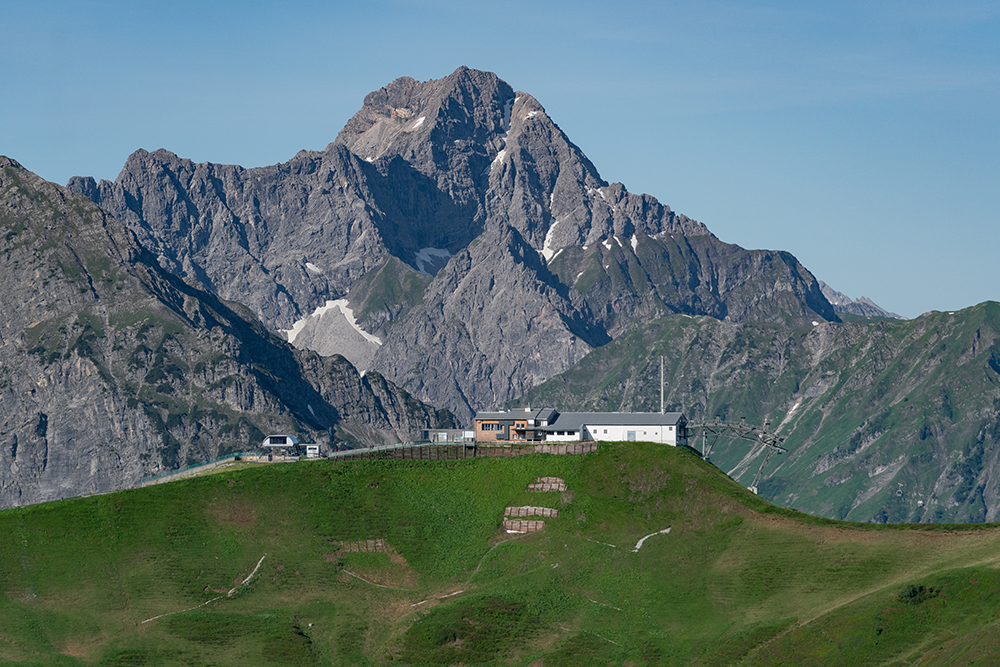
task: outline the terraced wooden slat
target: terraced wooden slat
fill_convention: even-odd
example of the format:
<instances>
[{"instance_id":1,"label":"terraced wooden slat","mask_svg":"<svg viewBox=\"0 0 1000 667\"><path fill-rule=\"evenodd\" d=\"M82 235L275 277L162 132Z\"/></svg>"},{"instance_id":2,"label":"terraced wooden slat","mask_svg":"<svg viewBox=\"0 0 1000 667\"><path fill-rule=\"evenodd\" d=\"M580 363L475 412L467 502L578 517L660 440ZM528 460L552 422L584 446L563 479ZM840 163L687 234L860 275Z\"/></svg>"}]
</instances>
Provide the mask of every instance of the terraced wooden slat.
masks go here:
<instances>
[{"instance_id":1,"label":"terraced wooden slat","mask_svg":"<svg viewBox=\"0 0 1000 667\"><path fill-rule=\"evenodd\" d=\"M537 516L542 517L550 517L554 518L559 516L559 510L553 508L530 506L522 506L518 507L508 507L504 509L504 517L520 518Z\"/></svg>"},{"instance_id":2,"label":"terraced wooden slat","mask_svg":"<svg viewBox=\"0 0 1000 667\"><path fill-rule=\"evenodd\" d=\"M537 532L543 529L545 522L541 520L524 520L517 519L513 520L507 520L503 522L503 526L506 531L512 533L526 533Z\"/></svg>"},{"instance_id":3,"label":"terraced wooden slat","mask_svg":"<svg viewBox=\"0 0 1000 667\"><path fill-rule=\"evenodd\" d=\"M540 477L526 487L528 492L541 492L566 491L567 487L565 483L561 478L553 477Z\"/></svg>"}]
</instances>

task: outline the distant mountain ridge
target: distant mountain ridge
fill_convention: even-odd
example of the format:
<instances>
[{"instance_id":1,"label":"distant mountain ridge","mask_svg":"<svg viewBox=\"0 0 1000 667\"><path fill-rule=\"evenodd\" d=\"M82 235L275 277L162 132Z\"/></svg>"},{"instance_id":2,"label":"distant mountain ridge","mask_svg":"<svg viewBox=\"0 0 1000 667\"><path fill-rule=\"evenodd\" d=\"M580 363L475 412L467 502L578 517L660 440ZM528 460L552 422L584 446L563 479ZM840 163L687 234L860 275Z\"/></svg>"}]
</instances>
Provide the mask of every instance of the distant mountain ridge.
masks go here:
<instances>
[{"instance_id":1,"label":"distant mountain ridge","mask_svg":"<svg viewBox=\"0 0 1000 667\"><path fill-rule=\"evenodd\" d=\"M532 96L516 91L495 75L462 67L446 78L421 83L405 76L366 96L362 108L323 152L302 151L285 164L253 169L187 161L165 150L133 153L114 183L76 177L68 184L126 222L163 267L227 299L243 302L274 331L299 329L295 342L328 353L340 350L363 369L373 368L425 401L447 408L465 420L478 409L499 405L573 365L590 351L641 323L671 313L706 315L729 321L809 322L838 320L817 281L790 253L739 248L720 241L702 224L678 214L649 195L630 194L622 184L608 184ZM379 339L362 341L328 312L309 321L316 308L344 299L357 327Z\"/></svg>"},{"instance_id":2,"label":"distant mountain ridge","mask_svg":"<svg viewBox=\"0 0 1000 667\"><path fill-rule=\"evenodd\" d=\"M819 283L823 294L831 304L836 312L847 313L863 317L880 317L892 319L903 320L907 318L882 308L866 297L862 296L855 300L832 288L821 280Z\"/></svg>"}]
</instances>

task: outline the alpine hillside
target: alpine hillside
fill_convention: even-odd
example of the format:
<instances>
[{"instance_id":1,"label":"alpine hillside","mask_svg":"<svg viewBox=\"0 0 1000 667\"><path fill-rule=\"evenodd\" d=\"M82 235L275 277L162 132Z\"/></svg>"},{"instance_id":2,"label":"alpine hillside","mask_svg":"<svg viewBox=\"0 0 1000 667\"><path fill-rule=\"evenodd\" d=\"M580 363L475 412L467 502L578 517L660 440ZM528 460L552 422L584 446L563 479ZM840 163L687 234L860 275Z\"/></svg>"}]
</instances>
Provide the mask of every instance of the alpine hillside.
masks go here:
<instances>
[{"instance_id":1,"label":"alpine hillside","mask_svg":"<svg viewBox=\"0 0 1000 667\"><path fill-rule=\"evenodd\" d=\"M663 361L666 409L683 409L692 421L719 419L757 424L769 418L772 430L787 437L788 453L771 457L758 484L759 493L773 502L823 516L873 522L997 522L1000 517L1000 481L995 473L1000 461L1000 303L988 302L961 311L926 314L913 320L828 323L798 327L771 324L723 322L709 317L669 316L630 331L522 397L524 404L561 406L565 410L660 410L660 357ZM749 486L763 463L763 450L723 438L709 452L711 460L741 483ZM689 443L701 450L701 439Z\"/></svg>"},{"instance_id":2,"label":"alpine hillside","mask_svg":"<svg viewBox=\"0 0 1000 667\"><path fill-rule=\"evenodd\" d=\"M142 476L257 445L267 432L293 433L335 443L379 443L404 439L419 428L451 423L451 415L421 404L374 372L363 377L341 356L323 358L313 352L296 350L264 327L243 305L225 301L163 269L120 221L81 196L45 181L9 158L0 157L0 265L5 291L0 307L4 324L0 331L0 508L137 485Z\"/></svg>"},{"instance_id":3,"label":"alpine hillside","mask_svg":"<svg viewBox=\"0 0 1000 667\"><path fill-rule=\"evenodd\" d=\"M432 461L319 461L245 468L157 486L0 512L0 661L5 665L338 665L504 665L512 667L675 665L996 665L1000 640L1000 529L995 526L887 526L830 521L775 507L742 488L688 450L645 443L603 443L598 451L581 456L548 455ZM536 532L511 534L505 517L537 514ZM560 490L533 490L540 478L560 480Z\"/></svg>"}]
</instances>

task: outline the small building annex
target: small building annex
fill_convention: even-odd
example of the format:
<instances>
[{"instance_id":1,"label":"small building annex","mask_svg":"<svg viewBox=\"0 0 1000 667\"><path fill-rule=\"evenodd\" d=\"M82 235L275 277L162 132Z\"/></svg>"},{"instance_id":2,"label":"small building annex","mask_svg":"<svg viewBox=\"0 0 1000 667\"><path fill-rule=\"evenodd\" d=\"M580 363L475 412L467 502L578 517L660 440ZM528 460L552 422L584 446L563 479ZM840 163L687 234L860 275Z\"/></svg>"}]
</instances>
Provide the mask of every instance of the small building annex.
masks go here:
<instances>
[{"instance_id":1,"label":"small building annex","mask_svg":"<svg viewBox=\"0 0 1000 667\"><path fill-rule=\"evenodd\" d=\"M477 443L528 444L546 442L572 442L588 440L627 441L648 441L673 445L687 445L687 421L681 412L656 413L598 412L560 412L552 408L531 409L531 407L497 412L480 412L475 415L475 438Z\"/></svg>"},{"instance_id":2,"label":"small building annex","mask_svg":"<svg viewBox=\"0 0 1000 667\"><path fill-rule=\"evenodd\" d=\"M300 443L297 437L290 435L268 435L263 441L261 446L264 450L270 452L267 454L268 460L282 460L299 457L304 453L307 458L318 458L320 455L320 448L318 444L306 444ZM274 459L276 455L280 459ZM273 452L279 452L275 455Z\"/></svg>"}]
</instances>

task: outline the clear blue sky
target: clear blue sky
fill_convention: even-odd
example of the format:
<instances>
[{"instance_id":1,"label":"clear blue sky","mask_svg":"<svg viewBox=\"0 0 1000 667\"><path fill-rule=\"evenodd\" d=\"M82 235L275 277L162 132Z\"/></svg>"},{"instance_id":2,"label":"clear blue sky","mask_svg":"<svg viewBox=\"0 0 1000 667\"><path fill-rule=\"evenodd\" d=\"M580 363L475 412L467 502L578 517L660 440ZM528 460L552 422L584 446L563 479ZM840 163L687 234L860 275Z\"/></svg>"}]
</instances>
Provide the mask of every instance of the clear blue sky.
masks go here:
<instances>
[{"instance_id":1,"label":"clear blue sky","mask_svg":"<svg viewBox=\"0 0 1000 667\"><path fill-rule=\"evenodd\" d=\"M817 276L851 297L866 296L903 315L962 308L1000 297L1000 5L994 1L771 2L765 1L605 2L457 2L432 0L349 2L123 2L107 0L4 2L0 7L0 150L49 180L64 184L73 174L113 180L132 150L164 148L195 160L258 166L289 160L299 148L321 149L333 139L369 92L404 74L420 80L444 77L460 65L494 71L516 89L532 93L609 181L621 181L633 192L648 192L677 211L706 223L720 239L747 247L790 250Z\"/></svg>"}]
</instances>

